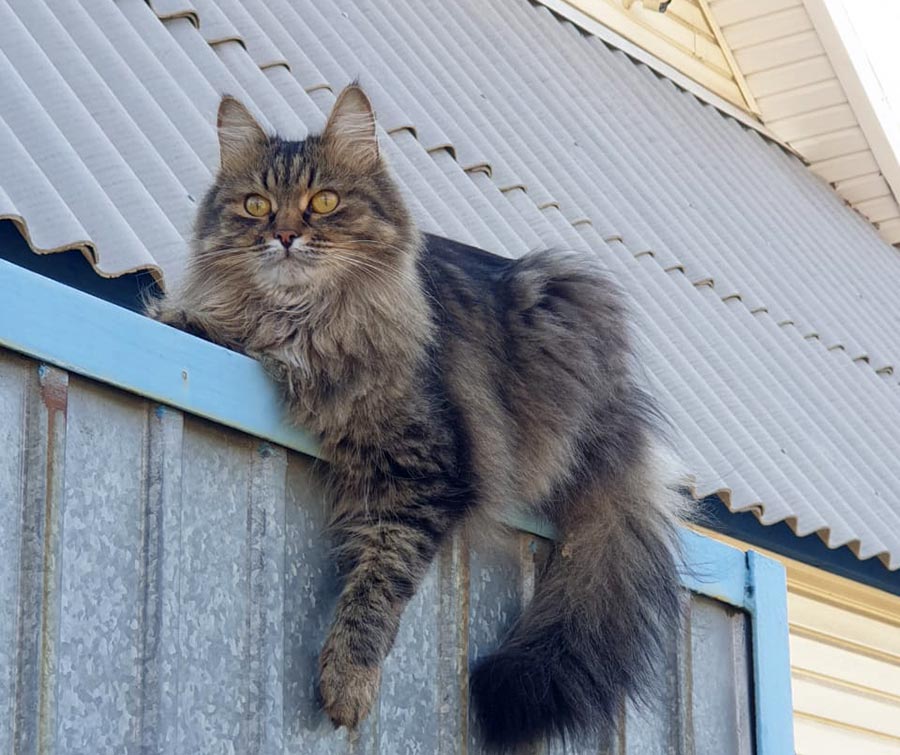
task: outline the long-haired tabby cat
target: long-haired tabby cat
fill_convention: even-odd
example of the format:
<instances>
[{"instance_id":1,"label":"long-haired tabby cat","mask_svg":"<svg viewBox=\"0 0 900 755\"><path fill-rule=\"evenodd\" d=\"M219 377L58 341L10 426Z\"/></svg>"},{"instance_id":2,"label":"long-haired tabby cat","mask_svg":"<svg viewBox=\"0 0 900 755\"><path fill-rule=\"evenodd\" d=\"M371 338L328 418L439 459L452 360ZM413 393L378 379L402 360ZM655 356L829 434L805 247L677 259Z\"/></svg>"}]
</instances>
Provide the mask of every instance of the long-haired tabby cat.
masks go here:
<instances>
[{"instance_id":1,"label":"long-haired tabby cat","mask_svg":"<svg viewBox=\"0 0 900 755\"><path fill-rule=\"evenodd\" d=\"M621 297L591 255L545 251L512 260L418 233L379 151L373 108L358 85L341 92L322 134L294 142L266 134L242 104L226 96L218 109L221 168L198 213L194 250L186 281L176 292L147 306L151 316L257 357L283 387L290 420L318 434L328 466L334 552L344 584L320 661L319 695L333 723L354 729L369 712L378 690L381 664L392 647L402 614L443 541L477 511L497 516L515 502L555 523L559 536L530 603L498 651L478 663L469 682L485 742L499 750L555 734L579 736L612 729L625 696L643 693L679 623L680 599L676 564L680 497L666 485L657 462L657 412L635 380L625 308Z\"/></svg>"}]
</instances>

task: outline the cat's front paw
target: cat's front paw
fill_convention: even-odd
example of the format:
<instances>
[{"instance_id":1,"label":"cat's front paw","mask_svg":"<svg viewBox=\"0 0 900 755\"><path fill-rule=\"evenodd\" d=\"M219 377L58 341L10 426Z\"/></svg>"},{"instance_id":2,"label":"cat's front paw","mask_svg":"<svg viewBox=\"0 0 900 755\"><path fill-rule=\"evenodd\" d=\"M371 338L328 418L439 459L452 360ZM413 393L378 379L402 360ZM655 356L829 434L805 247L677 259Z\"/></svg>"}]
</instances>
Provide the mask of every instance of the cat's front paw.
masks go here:
<instances>
[{"instance_id":1,"label":"cat's front paw","mask_svg":"<svg viewBox=\"0 0 900 755\"><path fill-rule=\"evenodd\" d=\"M320 666L319 689L323 709L337 728L344 727L351 731L355 731L361 721L367 717L371 710L378 692L381 672L379 666L362 666L352 663L345 654L338 651L330 637L320 656Z\"/></svg>"},{"instance_id":2,"label":"cat's front paw","mask_svg":"<svg viewBox=\"0 0 900 755\"><path fill-rule=\"evenodd\" d=\"M188 322L187 313L183 310L168 303L165 298L151 299L145 304L144 311L147 316L157 321L182 330L186 329Z\"/></svg>"}]
</instances>

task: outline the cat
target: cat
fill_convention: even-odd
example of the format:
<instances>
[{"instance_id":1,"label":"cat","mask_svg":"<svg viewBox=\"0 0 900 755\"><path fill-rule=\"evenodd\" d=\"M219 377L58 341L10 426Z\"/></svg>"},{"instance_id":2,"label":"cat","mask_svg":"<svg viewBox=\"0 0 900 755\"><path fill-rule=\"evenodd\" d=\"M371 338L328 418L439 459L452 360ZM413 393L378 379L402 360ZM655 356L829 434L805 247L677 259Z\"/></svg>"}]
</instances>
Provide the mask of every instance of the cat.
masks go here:
<instances>
[{"instance_id":1,"label":"cat","mask_svg":"<svg viewBox=\"0 0 900 755\"><path fill-rule=\"evenodd\" d=\"M552 522L559 533L530 603L497 651L476 663L469 686L486 747L504 751L541 738L601 736L614 728L625 696L640 696L652 684L681 621L678 534L685 503L664 474L659 412L636 378L626 301L592 254L544 250L511 260L418 231L379 150L374 111L362 88L354 84L341 91L322 133L296 142L269 135L237 99L223 97L217 116L221 167L198 211L195 242L185 283L174 292L147 305L149 316L257 357L282 388L289 420L317 434L326 459L334 554L343 585L331 628L320 655L319 690L322 706L335 725L355 729L370 711L379 687L381 665L393 644L403 612L442 543L462 524L483 513L499 519L514 501Z\"/></svg>"}]
</instances>

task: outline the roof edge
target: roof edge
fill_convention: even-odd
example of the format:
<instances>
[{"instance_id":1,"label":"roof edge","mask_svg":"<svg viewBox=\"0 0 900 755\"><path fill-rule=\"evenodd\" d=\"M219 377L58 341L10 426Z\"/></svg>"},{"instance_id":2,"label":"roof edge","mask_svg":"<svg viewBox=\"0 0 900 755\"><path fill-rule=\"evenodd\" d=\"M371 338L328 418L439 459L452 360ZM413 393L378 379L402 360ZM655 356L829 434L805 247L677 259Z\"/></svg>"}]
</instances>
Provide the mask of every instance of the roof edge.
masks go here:
<instances>
[{"instance_id":1,"label":"roof edge","mask_svg":"<svg viewBox=\"0 0 900 755\"><path fill-rule=\"evenodd\" d=\"M764 526L754 512L732 512L717 494L702 499L704 519L696 524L726 535L753 546L757 546L808 565L900 597L900 579L879 558L872 558L862 561L845 545L831 550L816 532L799 537L785 520Z\"/></svg>"},{"instance_id":2,"label":"roof edge","mask_svg":"<svg viewBox=\"0 0 900 755\"><path fill-rule=\"evenodd\" d=\"M77 251L81 253L85 260L99 277L103 279L114 279L131 274L145 272L149 274L161 291L166 292L166 286L162 270L158 265L149 264L139 265L113 272L104 271L100 264L100 256L95 244L88 239L78 239L61 245L50 247L44 247L35 243L28 223L24 217L19 214L0 213L0 222L8 221L13 224L30 250L35 254L41 256L72 251Z\"/></svg>"}]
</instances>

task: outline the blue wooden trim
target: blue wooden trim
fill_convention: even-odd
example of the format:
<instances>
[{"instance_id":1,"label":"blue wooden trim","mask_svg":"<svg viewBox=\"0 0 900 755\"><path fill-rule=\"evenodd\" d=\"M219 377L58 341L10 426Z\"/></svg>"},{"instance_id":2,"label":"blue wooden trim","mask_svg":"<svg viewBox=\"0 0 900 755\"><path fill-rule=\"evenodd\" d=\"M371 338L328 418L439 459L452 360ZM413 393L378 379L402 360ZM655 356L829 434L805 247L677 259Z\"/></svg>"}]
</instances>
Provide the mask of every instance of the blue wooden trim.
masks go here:
<instances>
[{"instance_id":1,"label":"blue wooden trim","mask_svg":"<svg viewBox=\"0 0 900 755\"><path fill-rule=\"evenodd\" d=\"M681 537L684 559L682 582L685 587L695 592L727 603L738 608L746 608L746 558L742 551L689 530L682 530Z\"/></svg>"},{"instance_id":2,"label":"blue wooden trim","mask_svg":"<svg viewBox=\"0 0 900 755\"><path fill-rule=\"evenodd\" d=\"M742 551L684 528L680 534L684 562L682 567L681 580L684 587L696 593L710 597L741 609L747 609L747 570L746 555ZM545 520L517 513L504 519L510 526L543 538L553 539L557 536L554 526Z\"/></svg>"},{"instance_id":3,"label":"blue wooden trim","mask_svg":"<svg viewBox=\"0 0 900 755\"><path fill-rule=\"evenodd\" d=\"M746 553L690 531L683 531L682 536L687 571L683 578L685 586L697 593L721 600L746 611L750 616L756 751L757 755L788 755L794 752L793 725L787 609L786 573L780 563L752 551Z\"/></svg>"},{"instance_id":4,"label":"blue wooden trim","mask_svg":"<svg viewBox=\"0 0 900 755\"><path fill-rule=\"evenodd\" d=\"M747 600L751 618L756 738L756 755L787 755L794 752L793 722L788 631L786 577L783 565L750 550L747 554L748 578Z\"/></svg>"},{"instance_id":5,"label":"blue wooden trim","mask_svg":"<svg viewBox=\"0 0 900 755\"><path fill-rule=\"evenodd\" d=\"M517 512L505 516L504 522L513 528L550 540L556 539L557 535L554 525L550 522L544 519L526 514Z\"/></svg>"},{"instance_id":6,"label":"blue wooden trim","mask_svg":"<svg viewBox=\"0 0 900 755\"><path fill-rule=\"evenodd\" d=\"M311 436L284 423L278 390L256 361L158 323L143 316L21 268L0 259L0 345L42 361L97 380L307 454L316 455L318 447Z\"/></svg>"}]
</instances>

